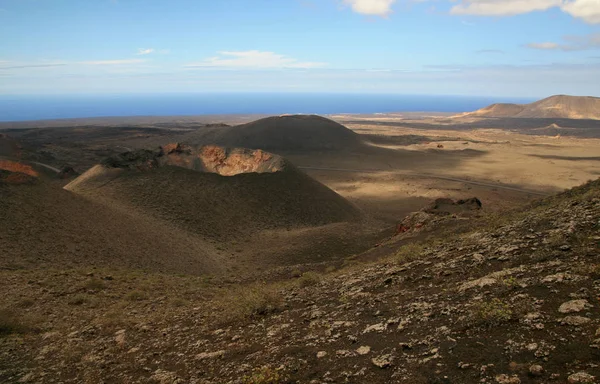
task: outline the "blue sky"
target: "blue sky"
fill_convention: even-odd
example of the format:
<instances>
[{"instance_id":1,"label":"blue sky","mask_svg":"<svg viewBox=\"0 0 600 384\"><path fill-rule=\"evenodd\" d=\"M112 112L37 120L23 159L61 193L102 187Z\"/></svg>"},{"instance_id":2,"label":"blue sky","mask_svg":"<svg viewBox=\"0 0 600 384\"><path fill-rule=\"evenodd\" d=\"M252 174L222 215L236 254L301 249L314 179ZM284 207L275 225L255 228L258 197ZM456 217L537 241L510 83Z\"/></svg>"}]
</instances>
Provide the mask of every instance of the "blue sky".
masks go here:
<instances>
[{"instance_id":1,"label":"blue sky","mask_svg":"<svg viewBox=\"0 0 600 384\"><path fill-rule=\"evenodd\" d=\"M0 0L0 94L161 93L234 91L247 92L346 92L540 97L561 93L600 96L600 0Z\"/></svg>"}]
</instances>

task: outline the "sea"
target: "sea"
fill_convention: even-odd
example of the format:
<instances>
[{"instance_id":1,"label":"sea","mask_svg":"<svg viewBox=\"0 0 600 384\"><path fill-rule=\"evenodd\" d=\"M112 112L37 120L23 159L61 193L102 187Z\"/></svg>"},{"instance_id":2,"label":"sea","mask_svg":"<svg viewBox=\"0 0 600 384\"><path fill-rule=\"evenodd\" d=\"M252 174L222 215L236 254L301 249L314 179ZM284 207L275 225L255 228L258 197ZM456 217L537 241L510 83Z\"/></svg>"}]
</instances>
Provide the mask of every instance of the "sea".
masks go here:
<instances>
[{"instance_id":1,"label":"sea","mask_svg":"<svg viewBox=\"0 0 600 384\"><path fill-rule=\"evenodd\" d=\"M382 94L286 93L189 93L185 94L57 95L0 95L0 121L17 121L95 117L124 116L171 116L194 115L249 114L365 114L403 112L464 112L477 110L490 104L499 102L528 103L535 100L520 97L506 98L492 97Z\"/></svg>"}]
</instances>

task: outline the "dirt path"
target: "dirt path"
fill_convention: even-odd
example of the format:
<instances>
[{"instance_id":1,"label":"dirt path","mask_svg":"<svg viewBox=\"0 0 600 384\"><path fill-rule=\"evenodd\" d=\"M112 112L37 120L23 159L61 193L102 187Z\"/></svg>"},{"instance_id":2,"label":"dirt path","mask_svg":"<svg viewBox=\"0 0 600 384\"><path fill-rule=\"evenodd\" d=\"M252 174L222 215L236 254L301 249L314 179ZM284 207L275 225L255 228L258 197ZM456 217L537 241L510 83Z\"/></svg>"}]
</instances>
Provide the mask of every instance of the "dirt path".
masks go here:
<instances>
[{"instance_id":1,"label":"dirt path","mask_svg":"<svg viewBox=\"0 0 600 384\"><path fill-rule=\"evenodd\" d=\"M396 171L395 173L402 176L422 178L426 178L451 181L480 186L514 191L540 196L549 196L550 194L546 193L498 184L467 180L463 179L441 176L431 174ZM363 173L368 173L391 172L388 170L367 169L363 170L357 169L331 168L299 166L298 168L305 170L312 170L325 171L340 172Z\"/></svg>"}]
</instances>

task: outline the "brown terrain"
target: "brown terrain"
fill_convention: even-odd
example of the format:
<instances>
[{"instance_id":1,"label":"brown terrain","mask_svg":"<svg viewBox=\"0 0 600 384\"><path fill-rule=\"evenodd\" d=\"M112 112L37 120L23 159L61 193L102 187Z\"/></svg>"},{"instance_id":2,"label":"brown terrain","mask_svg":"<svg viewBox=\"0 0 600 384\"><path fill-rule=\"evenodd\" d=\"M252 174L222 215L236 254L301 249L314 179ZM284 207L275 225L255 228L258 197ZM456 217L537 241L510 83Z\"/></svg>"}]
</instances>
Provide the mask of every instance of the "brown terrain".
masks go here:
<instances>
[{"instance_id":1,"label":"brown terrain","mask_svg":"<svg viewBox=\"0 0 600 384\"><path fill-rule=\"evenodd\" d=\"M474 112L467 114L468 115L502 118L502 117L515 118L556 118L579 119L593 119L600 120L600 98L596 97L585 97L561 95L557 95L529 104L520 105L516 104L495 104Z\"/></svg>"},{"instance_id":2,"label":"brown terrain","mask_svg":"<svg viewBox=\"0 0 600 384\"><path fill-rule=\"evenodd\" d=\"M0 383L426 383L596 383L600 376L600 189L599 178L600 130L587 99L555 97L521 108L500 109L511 114L556 106L551 114L493 117L480 115L409 114L316 116L139 118L7 124L0 133L0 290L4 293L0 308Z\"/></svg>"}]
</instances>

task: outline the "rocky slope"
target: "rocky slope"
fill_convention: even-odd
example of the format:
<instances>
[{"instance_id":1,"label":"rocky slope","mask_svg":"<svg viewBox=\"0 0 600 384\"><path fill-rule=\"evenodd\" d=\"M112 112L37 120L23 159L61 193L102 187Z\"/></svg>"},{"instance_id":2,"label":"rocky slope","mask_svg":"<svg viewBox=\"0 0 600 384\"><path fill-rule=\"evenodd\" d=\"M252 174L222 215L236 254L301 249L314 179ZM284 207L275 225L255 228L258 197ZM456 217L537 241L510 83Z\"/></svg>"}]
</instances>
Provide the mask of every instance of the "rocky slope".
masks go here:
<instances>
[{"instance_id":1,"label":"rocky slope","mask_svg":"<svg viewBox=\"0 0 600 384\"><path fill-rule=\"evenodd\" d=\"M74 271L57 275L52 286L42 276L27 274L29 283L19 289L20 274L3 275L9 305L24 300L26 286L35 295L45 295L45 302L30 304L28 314L42 312L62 321L47 323L36 335L21 330L0 339L0 378L7 382L243 383L538 383L596 383L600 374L600 180L533 204L529 209L473 223L470 231L451 231L400 248L389 257L373 263L356 265L322 276L307 273L290 282L251 285L241 288L220 285L200 287L196 281L164 276L150 291L153 295L115 305L131 285L131 276L97 271L88 276ZM76 293L97 301L95 307L87 302L77 306L62 304ZM66 283L85 288L61 294ZM168 305L174 297L189 300L175 307ZM120 308L119 316L107 318L105 312ZM95 287L88 279L103 279Z\"/></svg>"}]
</instances>

